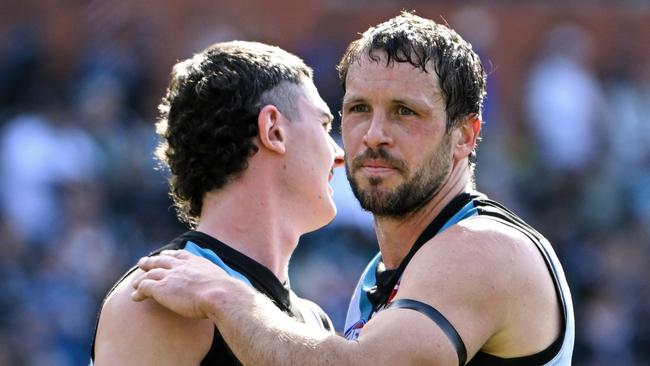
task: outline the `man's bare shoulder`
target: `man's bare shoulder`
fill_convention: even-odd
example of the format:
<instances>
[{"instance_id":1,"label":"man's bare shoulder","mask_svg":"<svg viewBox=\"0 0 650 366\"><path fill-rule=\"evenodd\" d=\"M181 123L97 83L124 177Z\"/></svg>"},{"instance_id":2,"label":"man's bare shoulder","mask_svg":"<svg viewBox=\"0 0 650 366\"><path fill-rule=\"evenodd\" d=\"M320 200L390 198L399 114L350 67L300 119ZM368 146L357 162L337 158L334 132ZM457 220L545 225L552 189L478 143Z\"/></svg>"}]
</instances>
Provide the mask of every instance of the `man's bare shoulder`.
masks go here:
<instances>
[{"instance_id":1,"label":"man's bare shoulder","mask_svg":"<svg viewBox=\"0 0 650 366\"><path fill-rule=\"evenodd\" d=\"M524 350L523 354L531 354L552 342L559 331L559 308L554 283L545 261L535 244L522 232L504 223L491 219L478 217L462 221L436 236L419 250L405 271L399 291L403 297L417 296L459 323L459 332L467 338L478 337L475 341L479 349L494 351L508 357L519 356L508 353L501 345L517 343L518 338L530 340L517 345L516 350ZM531 329L538 330L535 337L524 334Z\"/></svg>"},{"instance_id":2,"label":"man's bare shoulder","mask_svg":"<svg viewBox=\"0 0 650 366\"><path fill-rule=\"evenodd\" d=\"M464 278L463 272L473 276L482 275L476 279L482 285L503 281L510 284L524 273L536 274L537 270L542 270L538 273L548 277L548 271L543 258L535 244L521 231L505 223L489 218L476 217L461 221L433 238L421 248L413 259L409 267L441 262L439 269L448 271Z\"/></svg>"},{"instance_id":3,"label":"man's bare shoulder","mask_svg":"<svg viewBox=\"0 0 650 366\"><path fill-rule=\"evenodd\" d=\"M553 297L555 293L546 261L535 243L519 229L499 220L479 216L465 220L452 227L449 233L449 243L458 249L468 263L474 266L484 270L483 275L492 278L507 289L518 295L531 295L527 292L539 292L539 285L545 282L550 290L549 294ZM536 285L531 287L531 283Z\"/></svg>"},{"instance_id":4,"label":"man's bare shoulder","mask_svg":"<svg viewBox=\"0 0 650 366\"><path fill-rule=\"evenodd\" d=\"M513 273L517 255L505 247L518 247L519 238L513 233L483 220L466 220L441 232L419 249L406 268L402 277L398 297L407 297L425 301L444 314L458 312L460 317L467 317L472 314L486 315L493 324L485 326L491 329L503 323L502 312L505 299L510 297L508 283L510 278L516 277Z\"/></svg>"},{"instance_id":5,"label":"man's bare shoulder","mask_svg":"<svg viewBox=\"0 0 650 366\"><path fill-rule=\"evenodd\" d=\"M135 273L141 270L137 270L123 280L107 298L102 308L98 325L95 348L95 365L100 366L105 364L138 365L148 364L165 365L198 365L209 350L213 340L214 326L208 319L196 320L184 318L163 307L153 300L138 302L132 301L130 296L132 291L131 280Z\"/></svg>"}]
</instances>

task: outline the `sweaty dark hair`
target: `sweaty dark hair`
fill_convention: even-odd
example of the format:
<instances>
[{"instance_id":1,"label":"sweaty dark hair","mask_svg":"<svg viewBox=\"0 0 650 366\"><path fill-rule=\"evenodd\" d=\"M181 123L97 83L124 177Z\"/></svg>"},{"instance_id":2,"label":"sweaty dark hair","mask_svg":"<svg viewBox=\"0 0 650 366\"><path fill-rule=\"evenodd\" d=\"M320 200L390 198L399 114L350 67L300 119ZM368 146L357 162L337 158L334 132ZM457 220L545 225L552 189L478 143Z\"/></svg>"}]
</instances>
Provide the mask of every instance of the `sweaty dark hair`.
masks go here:
<instances>
[{"instance_id":1,"label":"sweaty dark hair","mask_svg":"<svg viewBox=\"0 0 650 366\"><path fill-rule=\"evenodd\" d=\"M162 139L156 151L156 156L164 167L170 170L170 192L179 218L191 226L196 225L201 212L204 196L207 192L223 187L246 168L248 159L258 151L253 139L258 135L257 118L260 110L264 105L273 104L289 119L295 118L298 112L294 102L303 82L312 78L312 70L298 57L277 47L254 42L233 41L215 44L189 59L177 63L173 69L169 86L159 106L160 117L155 129Z\"/></svg>"},{"instance_id":2,"label":"sweaty dark hair","mask_svg":"<svg viewBox=\"0 0 650 366\"><path fill-rule=\"evenodd\" d=\"M485 91L486 76L478 56L472 49L471 45L460 37L455 31L445 26L407 12L402 12L400 15L369 29L362 34L361 38L352 42L347 49L338 66L339 76L345 92L346 79L350 65L354 62L359 62L364 56L375 62L380 62L382 56L387 56L386 67L396 62L409 64L428 73L431 64L439 80L439 85L444 99L447 118L447 132L464 117L474 113L480 117Z\"/></svg>"}]
</instances>

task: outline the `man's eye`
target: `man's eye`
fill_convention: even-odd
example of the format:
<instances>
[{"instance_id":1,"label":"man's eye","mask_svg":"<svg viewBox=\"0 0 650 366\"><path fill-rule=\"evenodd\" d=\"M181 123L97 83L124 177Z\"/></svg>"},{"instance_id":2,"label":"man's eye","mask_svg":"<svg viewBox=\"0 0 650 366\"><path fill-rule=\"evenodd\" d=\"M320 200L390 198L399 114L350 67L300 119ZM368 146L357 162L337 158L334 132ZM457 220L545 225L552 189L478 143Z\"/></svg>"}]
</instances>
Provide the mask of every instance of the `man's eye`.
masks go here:
<instances>
[{"instance_id":1,"label":"man's eye","mask_svg":"<svg viewBox=\"0 0 650 366\"><path fill-rule=\"evenodd\" d=\"M397 111L399 115L407 116L408 115L415 115L416 113L412 110L406 107L402 106L400 106Z\"/></svg>"},{"instance_id":2,"label":"man's eye","mask_svg":"<svg viewBox=\"0 0 650 366\"><path fill-rule=\"evenodd\" d=\"M367 105L363 104L356 104L358 105L353 105L353 106L349 108L349 112L356 113L364 113L369 111L369 109Z\"/></svg>"}]
</instances>

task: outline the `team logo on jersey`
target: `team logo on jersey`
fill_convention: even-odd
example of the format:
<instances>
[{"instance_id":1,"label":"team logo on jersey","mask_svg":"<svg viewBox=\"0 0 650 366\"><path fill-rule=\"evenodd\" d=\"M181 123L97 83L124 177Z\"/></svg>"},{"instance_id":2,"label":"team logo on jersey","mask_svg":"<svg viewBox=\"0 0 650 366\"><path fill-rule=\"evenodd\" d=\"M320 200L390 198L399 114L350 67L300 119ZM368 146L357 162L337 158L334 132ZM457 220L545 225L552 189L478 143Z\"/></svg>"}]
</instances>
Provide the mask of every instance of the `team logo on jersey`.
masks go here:
<instances>
[{"instance_id":1,"label":"team logo on jersey","mask_svg":"<svg viewBox=\"0 0 650 366\"><path fill-rule=\"evenodd\" d=\"M365 326L366 322L364 319L361 319L355 323L351 326L345 331L344 336L347 340L355 340L358 338L359 334L364 326Z\"/></svg>"}]
</instances>

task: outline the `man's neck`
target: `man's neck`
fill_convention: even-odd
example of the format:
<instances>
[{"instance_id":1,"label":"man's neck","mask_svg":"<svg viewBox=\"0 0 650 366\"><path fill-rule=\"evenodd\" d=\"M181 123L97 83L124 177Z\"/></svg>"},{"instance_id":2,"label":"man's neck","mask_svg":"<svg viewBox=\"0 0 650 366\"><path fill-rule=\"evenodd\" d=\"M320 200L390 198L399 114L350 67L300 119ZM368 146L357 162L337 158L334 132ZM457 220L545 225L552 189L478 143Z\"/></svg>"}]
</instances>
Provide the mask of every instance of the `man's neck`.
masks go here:
<instances>
[{"instance_id":1,"label":"man's neck","mask_svg":"<svg viewBox=\"0 0 650 366\"><path fill-rule=\"evenodd\" d=\"M259 191L249 190L239 187L216 193L209 193L204 200L202 214L196 230L217 238L229 246L263 265L273 272L281 282L285 282L288 277L287 267L290 257L298 242L301 232L296 228L292 226L292 220L286 220L283 216L283 211L277 204L272 194Z\"/></svg>"},{"instance_id":2,"label":"man's neck","mask_svg":"<svg viewBox=\"0 0 650 366\"><path fill-rule=\"evenodd\" d=\"M397 218L375 216L375 229L383 261L387 269L393 269L398 267L420 235L425 229L458 194L470 190L472 186L470 178L470 173L468 168L454 169L447 180L429 202L419 209L405 217Z\"/></svg>"}]
</instances>

